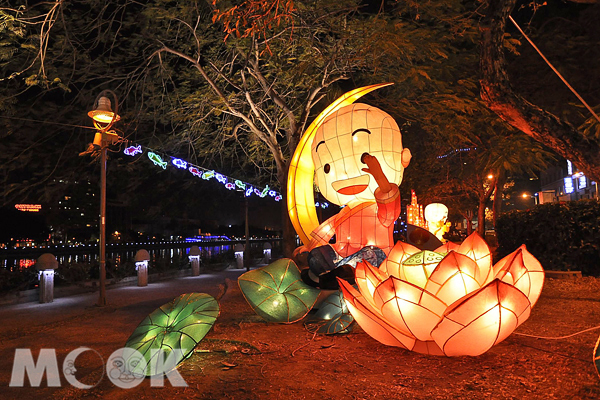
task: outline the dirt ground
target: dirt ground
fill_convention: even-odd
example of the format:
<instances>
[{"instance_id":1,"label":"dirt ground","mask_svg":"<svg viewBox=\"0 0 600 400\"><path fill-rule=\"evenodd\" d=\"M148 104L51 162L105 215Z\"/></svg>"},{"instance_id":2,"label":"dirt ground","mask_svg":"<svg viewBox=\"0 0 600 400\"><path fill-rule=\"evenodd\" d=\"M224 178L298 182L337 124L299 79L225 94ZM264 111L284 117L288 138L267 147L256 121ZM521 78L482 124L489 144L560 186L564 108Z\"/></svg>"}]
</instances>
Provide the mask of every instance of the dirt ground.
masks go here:
<instances>
[{"instance_id":1,"label":"dirt ground","mask_svg":"<svg viewBox=\"0 0 600 400\"><path fill-rule=\"evenodd\" d=\"M357 327L349 334L330 336L314 336L300 323L289 325L268 324L257 316L246 303L235 281L228 281L227 289L220 301L221 313L215 325L193 355L177 368L189 387L151 387L148 379L135 388L126 390L115 387L105 375L93 389L81 390L65 385L61 388L8 388L11 362L1 362L0 380L4 388L0 393L2 398L109 399L330 399L339 398L362 399L600 399L600 380L593 365L592 354L600 329L560 340L540 339L516 334L558 337L600 325L600 279L584 278L576 280L547 280L542 295L531 316L514 334L482 356L449 358L422 355L380 344ZM60 364L68 352L80 345L95 348L106 360L112 351L123 345L135 327L160 299L139 304L128 304L105 309L91 308L83 315L53 322L48 330L48 339L35 340L44 334L34 327L29 331L4 329L2 344L4 356L27 343L33 348L56 346ZM96 382L102 375L102 366L98 358L78 357L77 376L81 381Z\"/></svg>"}]
</instances>

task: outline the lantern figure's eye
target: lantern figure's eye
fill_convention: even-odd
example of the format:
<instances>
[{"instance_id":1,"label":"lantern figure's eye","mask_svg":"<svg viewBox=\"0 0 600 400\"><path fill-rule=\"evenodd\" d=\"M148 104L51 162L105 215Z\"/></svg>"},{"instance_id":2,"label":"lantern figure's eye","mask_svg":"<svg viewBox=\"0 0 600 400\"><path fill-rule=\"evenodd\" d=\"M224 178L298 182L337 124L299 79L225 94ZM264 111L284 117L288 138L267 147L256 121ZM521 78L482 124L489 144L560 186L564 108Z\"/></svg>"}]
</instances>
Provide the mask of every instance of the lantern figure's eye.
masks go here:
<instances>
[{"instance_id":1,"label":"lantern figure's eye","mask_svg":"<svg viewBox=\"0 0 600 400\"><path fill-rule=\"evenodd\" d=\"M324 168L323 168L325 173L327 174L329 173L331 169L330 164L326 163L324 166Z\"/></svg>"}]
</instances>

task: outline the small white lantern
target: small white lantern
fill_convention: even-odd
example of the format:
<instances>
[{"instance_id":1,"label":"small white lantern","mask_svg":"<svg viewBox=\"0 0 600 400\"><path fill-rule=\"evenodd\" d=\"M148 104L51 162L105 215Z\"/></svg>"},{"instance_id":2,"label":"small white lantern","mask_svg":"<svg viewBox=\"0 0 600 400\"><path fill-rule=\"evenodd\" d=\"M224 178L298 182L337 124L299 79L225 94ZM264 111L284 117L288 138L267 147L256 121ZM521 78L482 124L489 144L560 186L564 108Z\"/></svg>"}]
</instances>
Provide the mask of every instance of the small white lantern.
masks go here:
<instances>
[{"instance_id":1,"label":"small white lantern","mask_svg":"<svg viewBox=\"0 0 600 400\"><path fill-rule=\"evenodd\" d=\"M234 246L234 253L237 264L237 268L239 269L243 269L244 265L244 245L243 245L239 243Z\"/></svg>"},{"instance_id":2,"label":"small white lantern","mask_svg":"<svg viewBox=\"0 0 600 400\"><path fill-rule=\"evenodd\" d=\"M40 303L48 303L53 302L54 274L58 266L58 262L55 256L50 253L44 253L38 258L35 266L39 271L40 284L39 285Z\"/></svg>"},{"instance_id":3,"label":"small white lantern","mask_svg":"<svg viewBox=\"0 0 600 400\"><path fill-rule=\"evenodd\" d=\"M269 264L271 259L272 249L272 247L270 243L268 242L266 242L263 247L263 249L264 263Z\"/></svg>"},{"instance_id":4,"label":"small white lantern","mask_svg":"<svg viewBox=\"0 0 600 400\"><path fill-rule=\"evenodd\" d=\"M135 258L135 262L136 268L138 275L138 286L148 286L148 263L150 259L150 256L147 250L141 249L136 252Z\"/></svg>"},{"instance_id":5,"label":"small white lantern","mask_svg":"<svg viewBox=\"0 0 600 400\"><path fill-rule=\"evenodd\" d=\"M448 208L444 204L438 203L431 203L425 207L424 215L428 226L428 230L438 238L443 244L446 240L442 237L449 230L450 224L446 222L448 215Z\"/></svg>"},{"instance_id":6,"label":"small white lantern","mask_svg":"<svg viewBox=\"0 0 600 400\"><path fill-rule=\"evenodd\" d=\"M191 246L189 253L189 260L191 264L192 270L192 276L199 276L200 274L199 268L200 260L200 254L201 254L200 250L198 246L194 245L195 246Z\"/></svg>"}]
</instances>

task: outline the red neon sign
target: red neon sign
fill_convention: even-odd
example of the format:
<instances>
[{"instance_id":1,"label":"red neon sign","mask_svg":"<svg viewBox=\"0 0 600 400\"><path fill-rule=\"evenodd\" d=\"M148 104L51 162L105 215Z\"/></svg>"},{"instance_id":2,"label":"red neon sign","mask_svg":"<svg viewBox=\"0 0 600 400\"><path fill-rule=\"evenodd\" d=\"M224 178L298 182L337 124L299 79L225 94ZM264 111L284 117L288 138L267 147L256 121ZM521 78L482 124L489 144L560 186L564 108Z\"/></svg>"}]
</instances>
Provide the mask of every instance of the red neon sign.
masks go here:
<instances>
[{"instance_id":1,"label":"red neon sign","mask_svg":"<svg viewBox=\"0 0 600 400\"><path fill-rule=\"evenodd\" d=\"M29 212L38 212L41 210L42 206L39 204L15 204L15 208L20 211Z\"/></svg>"}]
</instances>

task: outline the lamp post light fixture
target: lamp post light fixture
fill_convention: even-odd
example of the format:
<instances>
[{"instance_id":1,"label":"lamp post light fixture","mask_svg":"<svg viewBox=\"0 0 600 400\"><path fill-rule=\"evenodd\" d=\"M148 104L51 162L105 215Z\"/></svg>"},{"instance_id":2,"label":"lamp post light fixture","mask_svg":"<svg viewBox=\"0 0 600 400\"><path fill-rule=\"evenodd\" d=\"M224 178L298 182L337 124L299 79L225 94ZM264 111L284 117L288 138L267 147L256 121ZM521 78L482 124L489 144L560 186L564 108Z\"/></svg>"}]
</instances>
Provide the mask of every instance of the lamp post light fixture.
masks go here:
<instances>
[{"instance_id":1,"label":"lamp post light fixture","mask_svg":"<svg viewBox=\"0 0 600 400\"><path fill-rule=\"evenodd\" d=\"M94 103L94 110L88 112L88 116L92 118L94 125L97 130L93 144L101 149L101 178L100 185L101 189L100 204L100 232L99 255L99 286L100 290L97 306L106 306L106 233L105 229L106 225L106 182L107 150L108 146L118 141L119 137L114 131L110 131L115 122L121 119L118 113L118 100L116 94L110 90L104 90L99 94ZM116 111L112 112L111 102L107 95L113 96Z\"/></svg>"}]
</instances>

